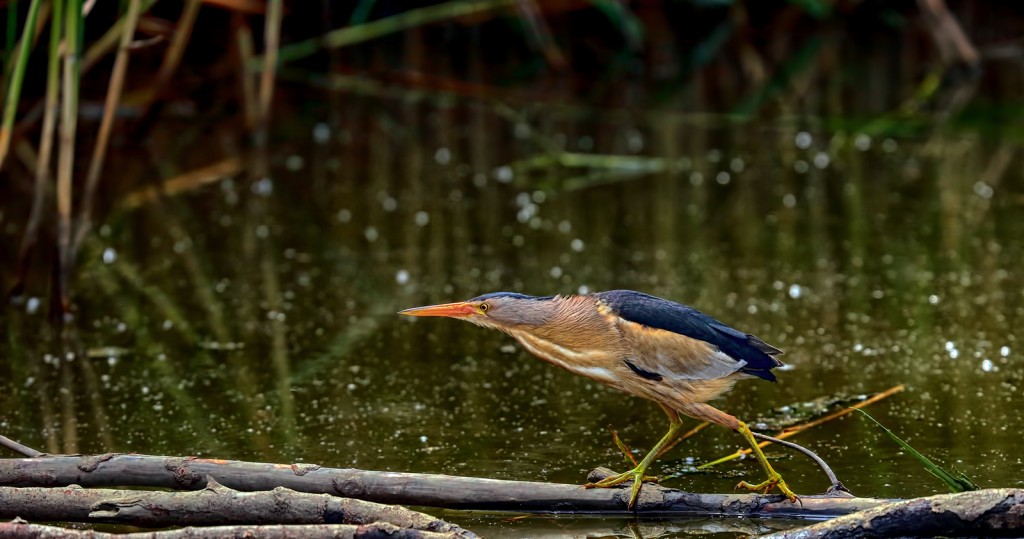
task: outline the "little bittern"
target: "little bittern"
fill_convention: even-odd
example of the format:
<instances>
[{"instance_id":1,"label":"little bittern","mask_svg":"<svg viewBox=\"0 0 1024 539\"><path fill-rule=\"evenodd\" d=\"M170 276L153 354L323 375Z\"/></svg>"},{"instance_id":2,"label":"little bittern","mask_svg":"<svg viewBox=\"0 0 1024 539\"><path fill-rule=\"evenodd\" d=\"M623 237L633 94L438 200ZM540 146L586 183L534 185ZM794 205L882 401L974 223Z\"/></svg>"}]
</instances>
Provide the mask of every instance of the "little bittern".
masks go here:
<instances>
[{"instance_id":1,"label":"little bittern","mask_svg":"<svg viewBox=\"0 0 1024 539\"><path fill-rule=\"evenodd\" d=\"M654 479L645 475L650 465L675 444L682 426L681 415L715 423L742 434L769 477L759 484L739 483L738 488L767 492L776 487L792 502L798 498L765 458L746 424L706 403L731 389L738 380L755 377L775 382L772 369L784 364L774 357L783 352L752 335L735 329L691 307L635 291L617 290L583 295L537 297L505 292L486 294L467 301L402 310L400 314L415 316L442 316L460 319L509 333L533 354L550 363L622 391L657 402L669 417L669 430L632 470L584 486L589 487L610 487L633 480L629 507L633 508L643 482Z\"/></svg>"}]
</instances>

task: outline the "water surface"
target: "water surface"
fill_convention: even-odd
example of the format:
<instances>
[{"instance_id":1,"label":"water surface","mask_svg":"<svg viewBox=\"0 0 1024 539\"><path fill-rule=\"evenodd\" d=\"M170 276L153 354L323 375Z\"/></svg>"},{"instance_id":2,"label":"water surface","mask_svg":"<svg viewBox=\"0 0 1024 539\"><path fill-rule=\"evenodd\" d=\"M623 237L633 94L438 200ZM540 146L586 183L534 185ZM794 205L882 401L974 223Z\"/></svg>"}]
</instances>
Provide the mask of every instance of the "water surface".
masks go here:
<instances>
[{"instance_id":1,"label":"water surface","mask_svg":"<svg viewBox=\"0 0 1024 539\"><path fill-rule=\"evenodd\" d=\"M296 89L276 117L268 176L240 172L161 197L124 197L149 186L151 174L167 179L226 157L251 162L216 135L167 122L154 136L181 140L169 159L147 169L124 154L113 158L121 192L81 254L74 286L75 316L64 333L46 323L45 268L28 295L0 313L7 337L0 345L0 427L6 435L47 452L128 452L312 463L328 466L578 483L597 465L623 467L608 426L642 453L664 433L666 417L655 405L611 390L532 358L504 334L451 320L402 318L396 310L502 290L541 295L631 288L689 304L786 350L778 384L746 381L715 405L754 424L786 405L838 394L860 396L905 383L907 390L868 409L875 417L935 460L962 470L984 487L1024 486L1024 464L1020 452L1024 306L1022 176L1015 144L969 129L941 129L907 138L827 125L821 118L744 121L655 109L617 111L536 106L509 111L490 102L354 89L329 93ZM862 496L905 497L943 493L944 487L863 418L848 415L793 438L821 453L852 491ZM447 517L488 535L630 534L626 521L529 519L514 522L451 513ZM660 473L674 473L730 453L744 444L738 435L713 427L681 445L658 464ZM740 477L760 482L761 470L750 460L720 465L719 473L678 476L666 485L701 492L728 492ZM809 461L772 449L778 468L799 493L817 493L829 486ZM735 536L728 520L643 524L642 536L678 536L692 528ZM0 204L5 258L12 261L27 209L11 199Z\"/></svg>"}]
</instances>

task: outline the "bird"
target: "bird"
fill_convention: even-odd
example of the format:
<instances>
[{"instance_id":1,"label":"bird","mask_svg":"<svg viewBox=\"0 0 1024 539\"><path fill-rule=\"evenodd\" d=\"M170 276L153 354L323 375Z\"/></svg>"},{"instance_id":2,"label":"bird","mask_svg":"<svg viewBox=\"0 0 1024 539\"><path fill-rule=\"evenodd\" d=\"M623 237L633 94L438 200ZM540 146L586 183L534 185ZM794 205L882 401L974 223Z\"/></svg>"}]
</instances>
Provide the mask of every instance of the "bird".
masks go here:
<instances>
[{"instance_id":1,"label":"bird","mask_svg":"<svg viewBox=\"0 0 1024 539\"><path fill-rule=\"evenodd\" d=\"M776 488L793 503L799 498L767 460L754 438L770 438L752 431L743 421L708 404L744 379L777 380L772 370L784 364L776 357L784 352L753 335L733 328L692 307L641 292L629 290L612 290L587 294L534 296L511 292L488 293L465 301L404 309L399 314L418 317L449 317L505 332L518 341L528 352L547 362L623 392L656 402L669 417L668 431L631 470L583 485L587 488L608 488L632 481L628 509L634 508L643 483L658 480L646 474L652 464L679 441L684 416L722 426L743 435L768 477L757 485L742 481L736 488L767 493ZM834 485L844 490L828 469Z\"/></svg>"}]
</instances>

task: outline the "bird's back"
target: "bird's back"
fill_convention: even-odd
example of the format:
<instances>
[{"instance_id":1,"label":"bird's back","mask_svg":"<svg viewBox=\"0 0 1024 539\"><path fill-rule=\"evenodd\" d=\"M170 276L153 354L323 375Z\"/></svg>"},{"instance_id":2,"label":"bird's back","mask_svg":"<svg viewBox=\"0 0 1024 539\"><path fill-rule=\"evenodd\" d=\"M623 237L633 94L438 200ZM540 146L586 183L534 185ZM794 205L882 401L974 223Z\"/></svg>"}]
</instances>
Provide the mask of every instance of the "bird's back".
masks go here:
<instances>
[{"instance_id":1,"label":"bird's back","mask_svg":"<svg viewBox=\"0 0 1024 539\"><path fill-rule=\"evenodd\" d=\"M630 290L614 290L591 294L605 309L625 321L653 331L649 333L640 332L641 342L646 342L647 356L660 354L662 363L671 361L672 347L679 348L678 356L685 356L680 362L690 361L690 365L680 364L675 370L683 373L690 372L693 376L720 377L737 371L771 381L776 379L771 370L784 364L773 356L783 353L755 336L735 329L691 307L650 295ZM682 349L691 348L704 344L712 350L702 358L701 354Z\"/></svg>"}]
</instances>

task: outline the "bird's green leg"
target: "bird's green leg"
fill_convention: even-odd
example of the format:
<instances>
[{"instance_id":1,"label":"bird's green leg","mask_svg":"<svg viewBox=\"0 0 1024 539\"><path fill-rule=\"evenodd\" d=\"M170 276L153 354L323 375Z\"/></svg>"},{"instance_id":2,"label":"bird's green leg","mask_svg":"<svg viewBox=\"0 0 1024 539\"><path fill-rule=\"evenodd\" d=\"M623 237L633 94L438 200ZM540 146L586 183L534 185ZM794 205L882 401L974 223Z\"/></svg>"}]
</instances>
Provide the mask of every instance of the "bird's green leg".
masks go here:
<instances>
[{"instance_id":1,"label":"bird's green leg","mask_svg":"<svg viewBox=\"0 0 1024 539\"><path fill-rule=\"evenodd\" d=\"M584 484L584 488L607 488L615 486L629 480L633 481L628 509L632 509L638 497L643 481L657 481L656 477L645 475L647 469L664 452L664 448L673 443L683 425L677 413L665 408L670 417L670 423L668 431L662 438L632 470L617 475L611 476L596 482Z\"/></svg>"},{"instance_id":2,"label":"bird's green leg","mask_svg":"<svg viewBox=\"0 0 1024 539\"><path fill-rule=\"evenodd\" d=\"M739 422L738 432L746 439L751 446L754 454L768 475L768 479L759 484L753 485L744 481L740 482L736 488L742 488L753 492L762 491L766 494L776 487L792 502L796 502L799 498L788 486L780 474L773 469L761 450L751 431L745 423Z\"/></svg>"}]
</instances>

